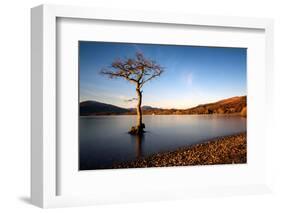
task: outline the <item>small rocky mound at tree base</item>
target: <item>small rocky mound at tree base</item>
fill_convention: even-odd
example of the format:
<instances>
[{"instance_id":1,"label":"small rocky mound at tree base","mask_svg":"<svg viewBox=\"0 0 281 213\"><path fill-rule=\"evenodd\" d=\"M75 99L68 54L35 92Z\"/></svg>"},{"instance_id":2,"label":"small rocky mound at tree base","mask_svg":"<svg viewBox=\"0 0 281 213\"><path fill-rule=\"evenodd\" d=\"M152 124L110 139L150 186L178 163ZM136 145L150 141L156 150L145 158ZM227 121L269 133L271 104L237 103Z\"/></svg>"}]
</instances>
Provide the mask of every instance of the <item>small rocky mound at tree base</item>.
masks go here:
<instances>
[{"instance_id":1,"label":"small rocky mound at tree base","mask_svg":"<svg viewBox=\"0 0 281 213\"><path fill-rule=\"evenodd\" d=\"M140 135L144 133L145 131L144 132L145 125L143 122L141 126L135 126L131 127L130 131L128 133L132 135Z\"/></svg>"}]
</instances>

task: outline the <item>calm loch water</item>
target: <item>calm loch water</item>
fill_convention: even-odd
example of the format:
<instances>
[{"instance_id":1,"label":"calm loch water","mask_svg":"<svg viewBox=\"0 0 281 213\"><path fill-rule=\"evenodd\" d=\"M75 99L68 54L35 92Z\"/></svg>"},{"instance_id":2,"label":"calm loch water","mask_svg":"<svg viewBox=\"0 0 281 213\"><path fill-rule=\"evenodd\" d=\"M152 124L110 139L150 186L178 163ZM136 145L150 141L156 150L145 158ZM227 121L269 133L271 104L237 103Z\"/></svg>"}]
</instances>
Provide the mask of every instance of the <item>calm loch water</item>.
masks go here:
<instances>
[{"instance_id":1,"label":"calm loch water","mask_svg":"<svg viewBox=\"0 0 281 213\"><path fill-rule=\"evenodd\" d=\"M94 116L80 117L79 166L80 170L103 169L109 168L112 164L117 163L134 160L140 157L144 157L156 153L166 151L171 151L181 147L199 143L212 138L234 134L246 131L246 119L240 116L210 115L147 115L143 116L143 121L146 126L146 132L143 137L133 136L127 133L131 126L135 125L136 121L136 116L126 115L120 116Z\"/></svg>"}]
</instances>

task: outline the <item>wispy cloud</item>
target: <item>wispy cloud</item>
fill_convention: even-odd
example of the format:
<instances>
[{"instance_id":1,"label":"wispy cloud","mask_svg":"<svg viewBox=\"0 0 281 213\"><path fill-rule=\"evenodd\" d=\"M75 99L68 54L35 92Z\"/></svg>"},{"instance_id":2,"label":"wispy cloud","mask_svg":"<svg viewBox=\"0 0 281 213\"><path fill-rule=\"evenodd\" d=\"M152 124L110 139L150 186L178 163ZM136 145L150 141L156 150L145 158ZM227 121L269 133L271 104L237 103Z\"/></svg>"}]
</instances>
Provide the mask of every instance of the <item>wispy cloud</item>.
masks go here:
<instances>
[{"instance_id":1,"label":"wispy cloud","mask_svg":"<svg viewBox=\"0 0 281 213\"><path fill-rule=\"evenodd\" d=\"M186 81L188 86L192 86L193 82L193 73L188 73L186 79Z\"/></svg>"},{"instance_id":2,"label":"wispy cloud","mask_svg":"<svg viewBox=\"0 0 281 213\"><path fill-rule=\"evenodd\" d=\"M194 81L194 77L193 72L184 72L182 77L183 81L184 84L190 87L191 86L192 86Z\"/></svg>"}]
</instances>

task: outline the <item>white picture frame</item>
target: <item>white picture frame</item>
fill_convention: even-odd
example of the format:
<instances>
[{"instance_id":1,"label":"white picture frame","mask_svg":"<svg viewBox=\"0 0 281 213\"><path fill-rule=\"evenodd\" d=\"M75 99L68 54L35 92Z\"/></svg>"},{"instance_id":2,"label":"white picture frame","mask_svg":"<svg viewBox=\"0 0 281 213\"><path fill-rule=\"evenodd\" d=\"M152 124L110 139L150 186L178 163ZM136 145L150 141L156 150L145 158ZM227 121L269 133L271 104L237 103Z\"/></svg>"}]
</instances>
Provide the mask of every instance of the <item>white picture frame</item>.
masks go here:
<instances>
[{"instance_id":1,"label":"white picture frame","mask_svg":"<svg viewBox=\"0 0 281 213\"><path fill-rule=\"evenodd\" d=\"M31 123L31 199L32 203L43 208L52 207L87 205L102 203L111 203L132 201L176 199L180 198L204 196L243 194L248 194L270 192L270 161L265 159L269 157L268 153L264 157L265 165L258 171L264 173L263 177L253 184L240 182L236 184L232 185L205 186L201 187L199 183L194 183L194 188L184 187L180 188L173 186L166 188L162 183L163 189L156 188L146 196L144 192L133 195L132 191L112 191L112 193L102 193L101 189L97 189L96 195L81 194L77 195L58 195L59 174L61 169L58 165L59 156L57 141L57 113L58 101L57 90L59 82L56 75L57 65L57 22L59 18L71 19L111 21L141 23L152 23L157 25L178 26L218 27L227 29L231 32L232 29L245 29L262 30L264 33L264 63L264 73L267 78L259 80L264 81L265 87L261 89L265 96L265 104L270 110L273 106L273 101L271 93L273 86L273 21L270 19L266 19L231 17L223 17L166 13L156 13L145 11L126 11L107 9L66 6L42 5L31 9L31 52L32 60L31 67L32 79L31 98L32 96L31 110L32 114ZM263 136L262 145L268 147L270 144L270 129L272 114L270 113L261 118L264 122L263 125L266 130ZM160 170L149 170L153 173L167 174L169 172L177 172L168 168L164 168ZM122 172L124 176L133 175L125 171ZM146 175L144 170L139 170L138 174L142 173ZM253 87L258 87L258 85L253 85ZM122 192L122 196L118 195Z\"/></svg>"}]
</instances>

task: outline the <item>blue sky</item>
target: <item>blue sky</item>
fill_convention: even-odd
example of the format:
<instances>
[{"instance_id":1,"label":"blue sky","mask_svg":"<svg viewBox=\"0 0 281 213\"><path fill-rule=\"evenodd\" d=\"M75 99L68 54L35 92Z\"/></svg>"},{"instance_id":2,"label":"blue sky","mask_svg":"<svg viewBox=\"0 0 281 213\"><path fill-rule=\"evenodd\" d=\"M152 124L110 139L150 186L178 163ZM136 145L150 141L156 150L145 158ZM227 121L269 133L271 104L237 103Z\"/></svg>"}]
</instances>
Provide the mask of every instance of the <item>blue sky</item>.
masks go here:
<instances>
[{"instance_id":1,"label":"blue sky","mask_svg":"<svg viewBox=\"0 0 281 213\"><path fill-rule=\"evenodd\" d=\"M142 44L113 43L109 42L93 42L79 41L79 62L80 84L80 102L87 100L94 100L115 105L122 107L135 107L136 103L126 101L136 97L135 85L123 79L110 79L106 76L100 74L101 68L109 66L116 58L127 58L134 57L137 51L141 51L145 57L152 59L165 68L164 73L159 77L154 79L143 86L143 105L166 108L186 108L235 96L239 96L246 95L246 72L247 50L244 48L226 48L172 45Z\"/></svg>"}]
</instances>

